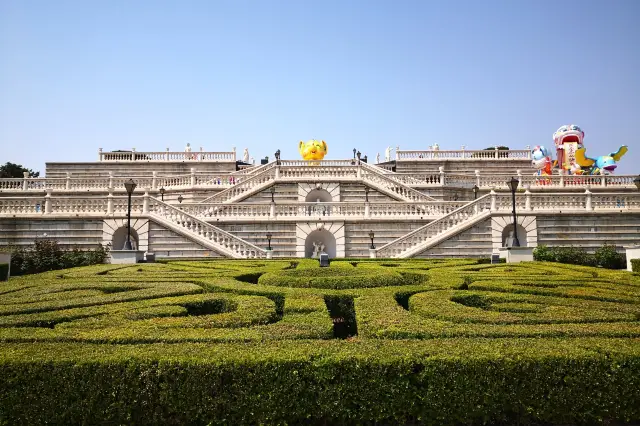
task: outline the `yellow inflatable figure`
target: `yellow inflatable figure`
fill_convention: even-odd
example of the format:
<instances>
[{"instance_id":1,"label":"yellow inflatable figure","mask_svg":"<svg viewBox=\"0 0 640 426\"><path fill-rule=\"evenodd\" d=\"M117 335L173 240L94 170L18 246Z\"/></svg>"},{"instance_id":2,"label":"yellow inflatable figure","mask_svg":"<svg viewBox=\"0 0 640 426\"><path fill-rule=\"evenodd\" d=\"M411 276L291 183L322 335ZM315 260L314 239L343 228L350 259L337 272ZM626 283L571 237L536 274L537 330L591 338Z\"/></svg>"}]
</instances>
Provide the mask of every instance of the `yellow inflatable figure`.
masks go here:
<instances>
[{"instance_id":1,"label":"yellow inflatable figure","mask_svg":"<svg viewBox=\"0 0 640 426\"><path fill-rule=\"evenodd\" d=\"M311 140L307 142L300 141L299 146L299 151L301 155L304 160L322 160L327 153L328 149L327 145L325 141Z\"/></svg>"}]
</instances>

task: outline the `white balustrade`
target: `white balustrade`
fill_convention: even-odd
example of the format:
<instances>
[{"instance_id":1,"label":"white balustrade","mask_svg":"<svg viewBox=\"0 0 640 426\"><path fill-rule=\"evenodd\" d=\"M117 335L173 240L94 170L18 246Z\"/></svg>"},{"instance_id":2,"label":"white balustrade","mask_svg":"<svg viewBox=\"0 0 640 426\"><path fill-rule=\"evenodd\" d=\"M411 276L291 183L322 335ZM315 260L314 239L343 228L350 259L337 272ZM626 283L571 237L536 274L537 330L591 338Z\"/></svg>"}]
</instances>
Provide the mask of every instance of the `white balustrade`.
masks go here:
<instances>
[{"instance_id":1,"label":"white balustrade","mask_svg":"<svg viewBox=\"0 0 640 426\"><path fill-rule=\"evenodd\" d=\"M518 160L524 160L531 159L531 154L530 150L505 150L492 149L488 150L429 150L425 151L419 150L408 150L396 151L397 161L436 160L509 160L515 159Z\"/></svg>"},{"instance_id":2,"label":"white balustrade","mask_svg":"<svg viewBox=\"0 0 640 426\"><path fill-rule=\"evenodd\" d=\"M267 186L275 180L277 170L274 162L269 164L273 164L261 172L248 178L240 180L235 184L229 188L219 192L212 196L201 201L204 203L229 203L253 191L256 191Z\"/></svg>"},{"instance_id":3,"label":"white balustrade","mask_svg":"<svg viewBox=\"0 0 640 426\"><path fill-rule=\"evenodd\" d=\"M187 233L206 241L211 245L237 258L266 258L266 250L260 248L243 240L238 237L199 219L183 211L178 208L162 202L154 198L150 198L150 215L160 222L164 222L181 228Z\"/></svg>"},{"instance_id":4,"label":"white balustrade","mask_svg":"<svg viewBox=\"0 0 640 426\"><path fill-rule=\"evenodd\" d=\"M374 187L386 189L389 192L397 195L407 201L415 202L416 201L435 201L433 197L424 194L406 185L399 180L396 180L393 174L386 174L377 168L373 166L364 163L361 165L360 176L368 183L373 184Z\"/></svg>"},{"instance_id":5,"label":"white balustrade","mask_svg":"<svg viewBox=\"0 0 640 426\"><path fill-rule=\"evenodd\" d=\"M104 152L100 149L99 154L99 161L104 162L163 162L167 161L174 162L192 161L209 162L236 162L236 152L172 152L168 151L160 152L140 152L136 151L124 152Z\"/></svg>"}]
</instances>

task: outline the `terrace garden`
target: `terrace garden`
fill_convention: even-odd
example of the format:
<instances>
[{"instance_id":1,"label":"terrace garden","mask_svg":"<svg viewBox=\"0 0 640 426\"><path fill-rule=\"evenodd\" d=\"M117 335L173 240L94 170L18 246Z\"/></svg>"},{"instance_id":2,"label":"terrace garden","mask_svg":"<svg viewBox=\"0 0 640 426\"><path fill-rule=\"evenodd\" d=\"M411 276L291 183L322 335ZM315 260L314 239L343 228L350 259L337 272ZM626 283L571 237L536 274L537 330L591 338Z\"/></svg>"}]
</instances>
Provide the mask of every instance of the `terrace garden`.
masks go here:
<instances>
[{"instance_id":1,"label":"terrace garden","mask_svg":"<svg viewBox=\"0 0 640 426\"><path fill-rule=\"evenodd\" d=\"M316 260L177 262L151 264L88 266L19 277L0 284L0 424L517 424L626 424L640 421L640 276L636 273L543 262L490 265L473 260L333 261L329 268L319 268Z\"/></svg>"}]
</instances>

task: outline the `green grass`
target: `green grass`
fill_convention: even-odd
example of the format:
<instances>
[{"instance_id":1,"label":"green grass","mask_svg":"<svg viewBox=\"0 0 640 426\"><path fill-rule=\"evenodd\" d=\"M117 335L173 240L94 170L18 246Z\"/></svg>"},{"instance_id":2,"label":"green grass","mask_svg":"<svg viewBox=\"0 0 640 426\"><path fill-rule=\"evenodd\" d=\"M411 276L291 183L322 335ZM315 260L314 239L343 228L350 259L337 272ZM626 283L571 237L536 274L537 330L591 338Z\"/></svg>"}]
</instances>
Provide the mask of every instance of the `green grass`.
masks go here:
<instances>
[{"instance_id":1,"label":"green grass","mask_svg":"<svg viewBox=\"0 0 640 426\"><path fill-rule=\"evenodd\" d=\"M272 423L413 423L417 424L534 423L566 424L640 421L640 276L627 272L552 263L480 264L474 260L335 260L329 268L317 268L317 261L301 260L284 261L180 261L129 266L100 265L19 277L0 283L0 424L75 423L239 424Z\"/></svg>"}]
</instances>

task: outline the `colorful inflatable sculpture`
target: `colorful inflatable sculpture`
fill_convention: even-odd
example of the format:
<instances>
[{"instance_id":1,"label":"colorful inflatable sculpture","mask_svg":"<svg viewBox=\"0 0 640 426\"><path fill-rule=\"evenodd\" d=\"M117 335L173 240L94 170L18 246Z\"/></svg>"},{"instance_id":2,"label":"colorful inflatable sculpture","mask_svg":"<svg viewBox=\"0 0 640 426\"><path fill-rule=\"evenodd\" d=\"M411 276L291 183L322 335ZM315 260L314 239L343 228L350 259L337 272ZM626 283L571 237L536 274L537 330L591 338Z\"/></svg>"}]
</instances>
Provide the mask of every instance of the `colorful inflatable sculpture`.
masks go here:
<instances>
[{"instance_id":1,"label":"colorful inflatable sculpture","mask_svg":"<svg viewBox=\"0 0 640 426\"><path fill-rule=\"evenodd\" d=\"M571 124L562 126L553 134L553 137L557 154L557 164L559 169L563 171L570 171L576 163L576 153L578 149L583 148L584 133L579 126Z\"/></svg>"},{"instance_id":2,"label":"colorful inflatable sculpture","mask_svg":"<svg viewBox=\"0 0 640 426\"><path fill-rule=\"evenodd\" d=\"M609 174L613 172L617 166L617 162L625 155L628 150L628 146L621 146L617 152L595 158L585 156L586 148L581 148L576 151L576 162L582 169L583 173L592 175L597 174Z\"/></svg>"},{"instance_id":3,"label":"colorful inflatable sculpture","mask_svg":"<svg viewBox=\"0 0 640 426\"><path fill-rule=\"evenodd\" d=\"M299 146L299 151L301 155L304 160L322 160L327 153L328 149L327 145L325 141L311 140L307 142L300 141Z\"/></svg>"},{"instance_id":4,"label":"colorful inflatable sculpture","mask_svg":"<svg viewBox=\"0 0 640 426\"><path fill-rule=\"evenodd\" d=\"M537 170L536 175L552 175L552 162L551 155L547 148L543 146L535 146L532 151L532 166Z\"/></svg>"}]
</instances>

